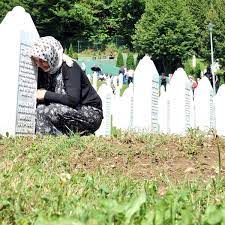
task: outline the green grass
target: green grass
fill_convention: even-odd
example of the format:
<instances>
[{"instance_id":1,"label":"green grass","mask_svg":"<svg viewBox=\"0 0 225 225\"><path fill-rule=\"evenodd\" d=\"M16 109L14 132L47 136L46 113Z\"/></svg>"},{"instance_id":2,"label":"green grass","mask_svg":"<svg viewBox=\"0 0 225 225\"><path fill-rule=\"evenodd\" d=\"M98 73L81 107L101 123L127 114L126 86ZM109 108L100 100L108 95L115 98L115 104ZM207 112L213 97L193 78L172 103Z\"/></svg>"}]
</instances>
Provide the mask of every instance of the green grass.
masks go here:
<instances>
[{"instance_id":1,"label":"green grass","mask_svg":"<svg viewBox=\"0 0 225 225\"><path fill-rule=\"evenodd\" d=\"M123 154L123 149L118 147L128 143L134 144L139 143L148 146L145 151L154 150L161 143L165 143L171 140L171 137L159 135L150 135L134 136L127 134L117 133L117 138L80 137L75 135L70 137L54 137L18 138L14 139L8 138L0 140L0 224L19 224L23 225L30 224L60 224L64 225L77 224L95 225L100 224L152 224L156 225L175 224L185 225L194 224L225 224L225 205L224 196L225 183L223 179L219 181L213 180L207 183L201 182L185 182L177 185L173 184L166 179L163 180L166 191L162 195L159 183L153 180L141 180L129 178L117 172L113 173L97 168L91 172L81 168L77 168L74 163L78 157L84 155L86 151L92 151L96 157L107 157L114 154ZM202 138L191 133L190 137L195 146L202 145ZM189 148L185 144L187 139L173 138L185 147L188 155ZM92 162L90 158L86 163L90 164ZM119 143L116 147L114 143Z\"/></svg>"}]
</instances>

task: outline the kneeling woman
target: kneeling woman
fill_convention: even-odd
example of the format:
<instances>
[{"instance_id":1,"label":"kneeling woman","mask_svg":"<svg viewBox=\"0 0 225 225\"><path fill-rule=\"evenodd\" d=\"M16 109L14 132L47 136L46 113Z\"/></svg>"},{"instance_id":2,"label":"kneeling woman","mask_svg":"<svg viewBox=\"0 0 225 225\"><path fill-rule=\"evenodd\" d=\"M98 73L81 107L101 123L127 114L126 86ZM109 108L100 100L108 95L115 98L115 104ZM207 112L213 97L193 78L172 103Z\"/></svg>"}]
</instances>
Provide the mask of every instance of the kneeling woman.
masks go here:
<instances>
[{"instance_id":1,"label":"kneeling woman","mask_svg":"<svg viewBox=\"0 0 225 225\"><path fill-rule=\"evenodd\" d=\"M77 63L63 53L63 49L60 43L54 38L50 36L42 37L37 40L32 47L30 55L32 60L40 69L38 76L37 102L38 101L36 112L36 133L57 135L75 133L80 133L81 135L94 133L100 126L103 117L102 108L102 101L97 93L90 83L86 75Z\"/></svg>"}]
</instances>

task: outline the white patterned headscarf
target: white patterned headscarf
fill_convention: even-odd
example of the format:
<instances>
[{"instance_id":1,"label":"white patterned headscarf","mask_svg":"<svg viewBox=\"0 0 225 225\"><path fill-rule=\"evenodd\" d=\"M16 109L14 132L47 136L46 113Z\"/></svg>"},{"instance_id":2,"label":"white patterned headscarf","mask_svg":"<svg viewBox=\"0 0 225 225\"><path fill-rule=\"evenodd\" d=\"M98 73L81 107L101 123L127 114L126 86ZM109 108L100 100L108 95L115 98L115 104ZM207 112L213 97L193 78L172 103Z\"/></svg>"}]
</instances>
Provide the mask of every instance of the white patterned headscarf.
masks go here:
<instances>
[{"instance_id":1,"label":"white patterned headscarf","mask_svg":"<svg viewBox=\"0 0 225 225\"><path fill-rule=\"evenodd\" d=\"M63 53L63 49L62 46L59 41L57 41L54 37L50 36L45 36L47 37L42 37L37 40L33 45L30 51L30 56L32 57L36 57L43 60L48 62L49 68L48 73L53 74L57 72L61 66L63 62L67 62L65 63L70 67L72 67L73 63L73 59Z\"/></svg>"}]
</instances>

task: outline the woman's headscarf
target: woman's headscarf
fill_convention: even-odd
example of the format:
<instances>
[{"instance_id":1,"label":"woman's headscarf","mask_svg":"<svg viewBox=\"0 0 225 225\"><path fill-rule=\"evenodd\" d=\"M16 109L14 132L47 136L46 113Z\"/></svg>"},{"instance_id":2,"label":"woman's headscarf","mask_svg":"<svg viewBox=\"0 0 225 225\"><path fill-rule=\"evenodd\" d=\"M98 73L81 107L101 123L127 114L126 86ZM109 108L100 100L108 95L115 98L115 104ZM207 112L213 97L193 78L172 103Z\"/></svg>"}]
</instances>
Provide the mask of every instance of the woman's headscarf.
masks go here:
<instances>
[{"instance_id":1,"label":"woman's headscarf","mask_svg":"<svg viewBox=\"0 0 225 225\"><path fill-rule=\"evenodd\" d=\"M73 63L73 60L68 56L63 53L63 49L62 46L59 41L57 41L54 37L50 36L45 36L47 37L42 37L37 40L33 45L30 52L30 56L36 57L43 60L48 62L50 69L46 72L50 72L48 73L53 74L58 71L64 61L70 67L72 67Z\"/></svg>"}]
</instances>

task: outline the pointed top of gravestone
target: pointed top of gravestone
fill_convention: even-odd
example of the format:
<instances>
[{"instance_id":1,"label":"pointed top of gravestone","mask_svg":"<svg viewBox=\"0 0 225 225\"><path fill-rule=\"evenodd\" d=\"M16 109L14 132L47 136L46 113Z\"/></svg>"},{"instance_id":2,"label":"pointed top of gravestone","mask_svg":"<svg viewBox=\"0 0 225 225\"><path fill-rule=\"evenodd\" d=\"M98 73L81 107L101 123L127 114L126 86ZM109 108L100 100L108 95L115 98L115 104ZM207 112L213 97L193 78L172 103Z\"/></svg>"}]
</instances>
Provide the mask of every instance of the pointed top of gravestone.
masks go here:
<instances>
[{"instance_id":1,"label":"pointed top of gravestone","mask_svg":"<svg viewBox=\"0 0 225 225\"><path fill-rule=\"evenodd\" d=\"M112 94L112 90L111 87L107 86L106 84L102 84L99 88L98 93L100 96L110 94Z\"/></svg>"},{"instance_id":2,"label":"pointed top of gravestone","mask_svg":"<svg viewBox=\"0 0 225 225\"><path fill-rule=\"evenodd\" d=\"M171 84L179 80L180 82L180 80L184 80L187 81L188 79L187 75L184 69L182 68L178 68L174 73L174 74L171 79Z\"/></svg>"},{"instance_id":3,"label":"pointed top of gravestone","mask_svg":"<svg viewBox=\"0 0 225 225\"><path fill-rule=\"evenodd\" d=\"M225 96L225 84L222 84L219 88L217 93L216 96Z\"/></svg>"},{"instance_id":4,"label":"pointed top of gravestone","mask_svg":"<svg viewBox=\"0 0 225 225\"><path fill-rule=\"evenodd\" d=\"M212 87L208 78L204 76L199 82L197 88L201 88L208 89L212 90Z\"/></svg>"},{"instance_id":5,"label":"pointed top of gravestone","mask_svg":"<svg viewBox=\"0 0 225 225\"><path fill-rule=\"evenodd\" d=\"M196 89L195 87L194 95L195 97L199 95L197 94L204 92L204 93L208 91L209 90L210 92L214 92L213 91L212 87L208 78L204 76L198 83L198 85Z\"/></svg>"},{"instance_id":6,"label":"pointed top of gravestone","mask_svg":"<svg viewBox=\"0 0 225 225\"><path fill-rule=\"evenodd\" d=\"M1 26L5 26L10 27L15 30L22 30L26 32L30 32L35 33L38 37L39 35L31 17L29 13L25 12L25 10L24 8L20 6L17 6L13 8L13 10L8 12L2 21Z\"/></svg>"},{"instance_id":7,"label":"pointed top of gravestone","mask_svg":"<svg viewBox=\"0 0 225 225\"><path fill-rule=\"evenodd\" d=\"M159 75L154 63L148 55L145 55L139 62L135 70L134 77L135 77L134 81L134 85L136 85L138 83L142 84L149 81L150 80L152 80L153 75L154 77L156 76L158 77Z\"/></svg>"},{"instance_id":8,"label":"pointed top of gravestone","mask_svg":"<svg viewBox=\"0 0 225 225\"><path fill-rule=\"evenodd\" d=\"M21 13L25 13L25 9L23 7L19 6L15 6L12 11L12 13L17 14Z\"/></svg>"}]
</instances>

